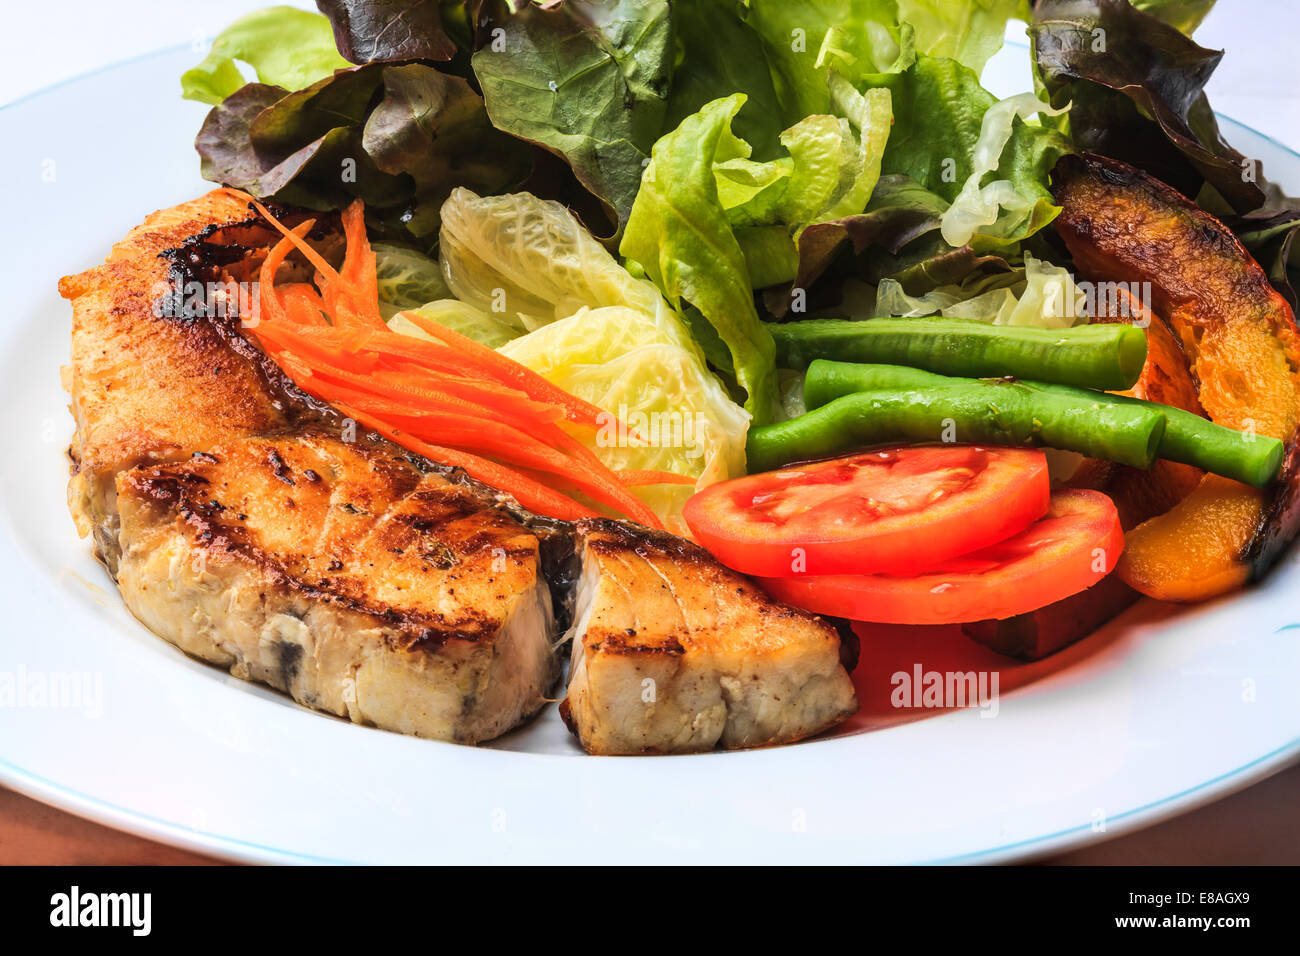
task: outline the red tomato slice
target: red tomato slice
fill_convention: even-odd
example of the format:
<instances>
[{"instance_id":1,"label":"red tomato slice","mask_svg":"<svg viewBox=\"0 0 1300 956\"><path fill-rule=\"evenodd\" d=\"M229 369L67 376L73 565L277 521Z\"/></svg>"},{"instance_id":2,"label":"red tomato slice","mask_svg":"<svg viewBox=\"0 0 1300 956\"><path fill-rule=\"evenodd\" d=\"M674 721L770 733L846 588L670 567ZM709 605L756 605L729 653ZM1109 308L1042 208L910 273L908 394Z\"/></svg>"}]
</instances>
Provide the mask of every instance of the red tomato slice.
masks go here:
<instances>
[{"instance_id":1,"label":"red tomato slice","mask_svg":"<svg viewBox=\"0 0 1300 956\"><path fill-rule=\"evenodd\" d=\"M870 573L908 574L1011 536L1044 515L1051 494L1046 459L1040 450L940 444L884 449L747 476L710 486L688 500L683 514L697 540L723 563L745 573L767 576L799 574Z\"/></svg>"},{"instance_id":2,"label":"red tomato slice","mask_svg":"<svg viewBox=\"0 0 1300 956\"><path fill-rule=\"evenodd\" d=\"M1115 506L1105 494L1088 490L1067 490L1053 494L1047 515L1020 533L998 544L946 561L928 572L911 577L875 575L802 576L764 579L763 586L778 600L818 613L864 621L900 624L942 624L1006 618L1045 606L1094 585L1113 568L1123 548L1123 534Z\"/></svg>"}]
</instances>

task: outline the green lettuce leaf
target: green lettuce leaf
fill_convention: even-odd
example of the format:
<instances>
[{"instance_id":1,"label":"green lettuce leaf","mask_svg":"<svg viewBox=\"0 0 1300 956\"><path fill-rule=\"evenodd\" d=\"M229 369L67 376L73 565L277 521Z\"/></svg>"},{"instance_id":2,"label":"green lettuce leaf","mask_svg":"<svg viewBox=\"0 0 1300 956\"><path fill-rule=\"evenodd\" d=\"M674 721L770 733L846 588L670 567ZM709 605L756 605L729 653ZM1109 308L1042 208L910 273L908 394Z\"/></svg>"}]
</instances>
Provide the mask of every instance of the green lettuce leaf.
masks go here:
<instances>
[{"instance_id":1,"label":"green lettuce leaf","mask_svg":"<svg viewBox=\"0 0 1300 956\"><path fill-rule=\"evenodd\" d=\"M621 254L637 263L676 306L685 301L697 308L729 350L738 385L746 392L746 407L758 425L772 420L779 405L776 384L773 340L758 318L745 256L719 197L716 164L749 155L749 146L731 132L731 123L746 101L740 93L711 102L653 145L652 158L636 197L620 247Z\"/></svg>"},{"instance_id":2,"label":"green lettuce leaf","mask_svg":"<svg viewBox=\"0 0 1300 956\"><path fill-rule=\"evenodd\" d=\"M914 59L914 40L912 26L900 22L898 0L829 0L816 4L791 3L787 0L750 0L748 21L762 39L788 125L808 116L833 112L828 74L833 70L851 81L870 74L892 72L906 68Z\"/></svg>"},{"instance_id":3,"label":"green lettuce leaf","mask_svg":"<svg viewBox=\"0 0 1300 956\"><path fill-rule=\"evenodd\" d=\"M671 24L666 0L620 0L608 4L591 0L570 0L549 6L530 5L502 22L498 38L475 53L472 62L493 125L509 134L537 144L565 159L582 185L605 204L615 225L620 227L629 215L651 147L663 127L672 68Z\"/></svg>"},{"instance_id":4,"label":"green lettuce leaf","mask_svg":"<svg viewBox=\"0 0 1300 956\"><path fill-rule=\"evenodd\" d=\"M881 175L864 212L811 224L803 232L799 240L797 272L791 288L767 290L764 295L766 307L775 316L784 317L795 304L792 300L793 289L808 290L848 247L855 256L879 248L896 255L909 243L928 233L938 233L942 216L950 204L902 174Z\"/></svg>"},{"instance_id":5,"label":"green lettuce leaf","mask_svg":"<svg viewBox=\"0 0 1300 956\"><path fill-rule=\"evenodd\" d=\"M913 27L917 51L933 56L944 56L958 61L980 75L987 61L1001 48L1008 21L1012 19L1029 20L1029 0L899 0L899 17Z\"/></svg>"},{"instance_id":6,"label":"green lettuce leaf","mask_svg":"<svg viewBox=\"0 0 1300 956\"><path fill-rule=\"evenodd\" d=\"M184 98L215 105L244 86L246 81L235 62L240 61L252 67L259 83L296 91L351 65L337 52L329 21L321 15L285 6L275 6L253 12L235 21L216 37L204 59L181 76L182 94Z\"/></svg>"},{"instance_id":7,"label":"green lettuce leaf","mask_svg":"<svg viewBox=\"0 0 1300 956\"><path fill-rule=\"evenodd\" d=\"M1050 171L1059 157L1072 150L1070 143L1056 130L1021 120L1021 101L1013 100L989 115L998 100L981 87L974 71L952 59L920 55L906 71L866 78L867 85L891 90L896 121L885 149L882 168L885 173L901 174L952 204L962 197L968 183L979 188L986 173L1007 186L998 191L1010 209L990 223L980 223L965 241L978 253L1018 243L1046 226L1058 212L1047 186ZM985 133L986 115L991 128ZM1010 118L1009 133L1004 124Z\"/></svg>"},{"instance_id":8,"label":"green lettuce leaf","mask_svg":"<svg viewBox=\"0 0 1300 956\"><path fill-rule=\"evenodd\" d=\"M715 166L719 195L749 264L751 282L756 289L792 281L798 273L803 232L814 224L862 213L879 178L880 166L892 119L890 96L888 90L871 90L865 95L858 93L847 80L834 74L830 79L836 107L851 119L823 114L809 116L781 134L780 142L790 155L760 165L742 157L729 160Z\"/></svg>"},{"instance_id":9,"label":"green lettuce leaf","mask_svg":"<svg viewBox=\"0 0 1300 956\"><path fill-rule=\"evenodd\" d=\"M1132 4L1136 9L1151 14L1168 23L1186 35L1190 37L1214 6L1217 0L1132 0Z\"/></svg>"},{"instance_id":10,"label":"green lettuce leaf","mask_svg":"<svg viewBox=\"0 0 1300 956\"><path fill-rule=\"evenodd\" d=\"M443 206L440 251L443 275L456 298L485 312L504 315L529 331L568 316L583 308L626 306L651 315L669 308L651 281L633 276L584 228L564 205L523 192L494 196L479 196L467 189L457 189Z\"/></svg>"},{"instance_id":11,"label":"green lettuce leaf","mask_svg":"<svg viewBox=\"0 0 1300 956\"><path fill-rule=\"evenodd\" d=\"M750 143L755 157L768 160L778 154L784 114L765 55L762 38L746 20L742 0L689 0L672 6L672 22L677 61L663 130L675 129L683 119L701 109L706 103L735 92L745 92L748 98L732 126L738 136Z\"/></svg>"},{"instance_id":12,"label":"green lettuce leaf","mask_svg":"<svg viewBox=\"0 0 1300 956\"><path fill-rule=\"evenodd\" d=\"M432 301L450 297L451 293L445 282L438 260L409 247L383 242L372 242L372 248L376 262L376 273L381 314L388 320L397 312L416 308Z\"/></svg>"},{"instance_id":13,"label":"green lettuce leaf","mask_svg":"<svg viewBox=\"0 0 1300 956\"><path fill-rule=\"evenodd\" d=\"M1000 49L1009 19L1029 19L1029 0L829 0L815 4L792 3L787 0L750 0L748 21L762 39L788 123L793 123L808 115L833 112L827 75L834 72L856 83L869 75L901 72L911 65L917 54L946 57L963 64L978 77L988 59Z\"/></svg>"}]
</instances>

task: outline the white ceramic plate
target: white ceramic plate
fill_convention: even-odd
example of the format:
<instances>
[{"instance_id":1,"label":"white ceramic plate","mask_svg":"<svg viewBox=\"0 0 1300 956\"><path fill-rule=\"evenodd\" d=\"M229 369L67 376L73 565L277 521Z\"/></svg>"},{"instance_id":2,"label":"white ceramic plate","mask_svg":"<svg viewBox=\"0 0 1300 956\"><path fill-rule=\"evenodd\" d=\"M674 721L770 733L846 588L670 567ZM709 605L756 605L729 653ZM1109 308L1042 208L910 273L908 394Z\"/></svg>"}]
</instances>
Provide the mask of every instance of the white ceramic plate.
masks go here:
<instances>
[{"instance_id":1,"label":"white ceramic plate","mask_svg":"<svg viewBox=\"0 0 1300 956\"><path fill-rule=\"evenodd\" d=\"M155 54L61 85L1 110L6 307L0 327L0 782L57 806L132 832L225 857L254 861L479 862L899 862L1004 860L1080 843L1186 809L1275 771L1300 752L1300 647L1291 631L1300 566L1291 558L1261 587L1214 605L1179 612L1146 603L1049 664L1005 669L997 717L968 709L920 719L885 704L894 670L1000 667L1007 662L937 633L899 642L868 641L857 676L865 711L834 737L771 750L656 759L586 757L573 745L553 710L491 747L476 749L401 737L322 716L186 657L145 630L125 611L112 584L73 530L64 502L66 444L71 428L56 370L66 360L69 310L54 291L57 277L89 266L146 213L203 191L190 143L205 108L179 100L177 78L195 55L179 49ZM1300 156L1229 122L1229 137L1293 191L1300 190ZM1005 51L990 68L987 84L1001 95L1027 88L1025 51ZM81 690L78 705L42 706L39 692Z\"/></svg>"}]
</instances>

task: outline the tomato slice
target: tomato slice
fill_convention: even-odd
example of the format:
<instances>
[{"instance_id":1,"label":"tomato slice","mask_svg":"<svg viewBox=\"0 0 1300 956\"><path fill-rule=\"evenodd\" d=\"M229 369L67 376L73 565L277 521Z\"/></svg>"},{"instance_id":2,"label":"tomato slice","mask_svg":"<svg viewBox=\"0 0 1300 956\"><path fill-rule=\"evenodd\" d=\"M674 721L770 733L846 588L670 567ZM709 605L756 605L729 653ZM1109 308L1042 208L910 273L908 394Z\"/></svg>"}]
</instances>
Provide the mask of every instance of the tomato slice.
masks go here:
<instances>
[{"instance_id":1,"label":"tomato slice","mask_svg":"<svg viewBox=\"0 0 1300 956\"><path fill-rule=\"evenodd\" d=\"M960 557L949 559L927 572L911 577L876 575L801 576L763 579L763 586L779 600L811 611L861 621L901 624L942 624L1006 618L1048 605L1094 585L1113 568L1123 548L1123 534L1116 508L1107 495L1091 490L1065 490L1053 495L1047 516L1007 540Z\"/></svg>"},{"instance_id":2,"label":"tomato slice","mask_svg":"<svg viewBox=\"0 0 1300 956\"><path fill-rule=\"evenodd\" d=\"M870 573L907 574L1006 538L1027 527L1046 512L1050 496L1048 469L1041 450L949 444L876 450L739 478L710 486L688 500L683 514L697 540L723 563L741 572L764 576L799 574Z\"/></svg>"}]
</instances>

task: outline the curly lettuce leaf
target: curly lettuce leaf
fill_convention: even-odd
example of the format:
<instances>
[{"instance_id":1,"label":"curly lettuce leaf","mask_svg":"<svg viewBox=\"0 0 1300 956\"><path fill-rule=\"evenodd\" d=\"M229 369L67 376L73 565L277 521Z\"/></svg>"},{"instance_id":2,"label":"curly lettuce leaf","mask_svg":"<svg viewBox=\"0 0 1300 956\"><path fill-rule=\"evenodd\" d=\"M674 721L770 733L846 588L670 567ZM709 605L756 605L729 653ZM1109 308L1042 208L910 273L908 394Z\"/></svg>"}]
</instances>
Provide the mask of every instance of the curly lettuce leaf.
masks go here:
<instances>
[{"instance_id":1,"label":"curly lettuce leaf","mask_svg":"<svg viewBox=\"0 0 1300 956\"><path fill-rule=\"evenodd\" d=\"M915 47L912 26L900 22L898 0L830 0L816 4L791 3L787 0L750 0L748 21L762 38L787 123L792 124L810 115L833 112L829 76L832 70L848 79L905 69L914 59Z\"/></svg>"},{"instance_id":2,"label":"curly lettuce leaf","mask_svg":"<svg viewBox=\"0 0 1300 956\"><path fill-rule=\"evenodd\" d=\"M748 157L749 146L733 134L730 124L746 100L740 93L709 103L655 143L650 164L638 192L619 248L622 255L637 263L675 305L685 301L696 307L729 350L738 385L746 392L746 407L759 425L772 420L779 405L776 383L773 340L758 318L745 256L720 201L715 166L728 160Z\"/></svg>"},{"instance_id":3,"label":"curly lettuce leaf","mask_svg":"<svg viewBox=\"0 0 1300 956\"><path fill-rule=\"evenodd\" d=\"M669 308L650 281L631 276L562 204L524 192L495 196L479 196L467 189L455 190L442 208L440 246L443 275L455 297L485 312L508 316L529 331L568 316L583 308L625 306L654 315Z\"/></svg>"},{"instance_id":4,"label":"curly lettuce leaf","mask_svg":"<svg viewBox=\"0 0 1300 956\"><path fill-rule=\"evenodd\" d=\"M321 15L285 6L275 6L253 12L235 21L216 37L204 59L181 76L182 94L184 98L215 105L244 86L246 82L235 61L243 62L253 68L260 84L291 90L301 89L350 65L337 51L329 21Z\"/></svg>"},{"instance_id":5,"label":"curly lettuce leaf","mask_svg":"<svg viewBox=\"0 0 1300 956\"><path fill-rule=\"evenodd\" d=\"M1026 254L1022 268L1009 272L978 276L964 283L941 286L919 295L909 295L898 280L884 279L879 283L873 316L921 317L933 315L986 322L994 325L1033 326L1045 328L1066 328L1089 321L1082 294L1069 270Z\"/></svg>"},{"instance_id":6,"label":"curly lettuce leaf","mask_svg":"<svg viewBox=\"0 0 1300 956\"><path fill-rule=\"evenodd\" d=\"M724 175L734 180L736 169L744 169L754 181L763 180L761 189L734 208L723 200L733 225L785 223L795 238L812 223L862 212L879 178L881 161L892 122L891 96L887 90L879 89L860 94L849 82L835 74L829 78L835 106L842 116L820 114L807 117L783 132L778 139L789 155L765 164L755 164L745 160L733 160L718 166L720 191L724 190ZM734 190L734 183L728 183L726 188Z\"/></svg>"},{"instance_id":7,"label":"curly lettuce leaf","mask_svg":"<svg viewBox=\"0 0 1300 956\"><path fill-rule=\"evenodd\" d=\"M1048 225L1058 212L1047 186L1050 171L1059 157L1072 150L1070 143L1056 130L1022 121L1020 99L994 109L998 101L980 85L975 72L952 59L921 55L906 71L867 78L868 86L888 88L894 96L896 121L884 152L883 172L904 175L951 204L971 197L962 190L978 191L986 174L1005 184L996 190L997 208L1011 207L991 222L978 222L966 241L979 253L1020 242Z\"/></svg>"},{"instance_id":8,"label":"curly lettuce leaf","mask_svg":"<svg viewBox=\"0 0 1300 956\"><path fill-rule=\"evenodd\" d=\"M361 124L368 104L382 83L382 68L377 65L346 70L296 93L260 84L248 84L210 110L195 141L205 179L245 190L256 196L323 210L343 206L354 194L375 208L400 200L405 188L403 182L380 171L361 148ZM355 194L345 189L340 174L346 161L355 165Z\"/></svg>"},{"instance_id":9,"label":"curly lettuce leaf","mask_svg":"<svg viewBox=\"0 0 1300 956\"><path fill-rule=\"evenodd\" d=\"M941 231L946 242L954 248L969 244L979 232L1002 236L1011 235L1017 241L1024 236L1017 224L1029 219L1028 232L1037 231L1050 217L1048 212L1037 208L1041 198L1023 191L1024 185L1002 177L985 183L986 176L997 172L1018 120L1025 121L1040 113L1051 117L1063 113L1065 109L1053 110L1031 93L1025 93L995 102L982 117L980 134L972 154L973 169L956 198L941 220Z\"/></svg>"},{"instance_id":10,"label":"curly lettuce leaf","mask_svg":"<svg viewBox=\"0 0 1300 956\"><path fill-rule=\"evenodd\" d=\"M528 168L528 147L491 128L481 99L466 81L423 64L396 65L378 62L343 70L295 93L259 84L248 85L211 110L196 141L204 178L246 190L254 195L317 209L337 208L358 197L366 201L368 219L380 232L429 248L437 235L439 206L454 187L461 185L491 193L519 183Z\"/></svg>"},{"instance_id":11,"label":"curly lettuce leaf","mask_svg":"<svg viewBox=\"0 0 1300 956\"><path fill-rule=\"evenodd\" d=\"M409 177L413 184L414 204L402 217L405 228L418 237L433 236L439 225L439 209L454 187L496 188L520 182L528 170L528 160L518 145L491 125L482 100L463 79L417 64L386 66L383 72L384 96L366 118L362 135L362 147L378 168L389 175Z\"/></svg>"},{"instance_id":12,"label":"curly lettuce leaf","mask_svg":"<svg viewBox=\"0 0 1300 956\"><path fill-rule=\"evenodd\" d=\"M745 17L745 8L741 0L693 0L672 6L672 21L677 67L674 72L663 130L674 129L684 119L711 101L738 91L746 93L748 100L732 124L736 134L750 144L756 157L767 160L778 154L784 114L767 62L762 39Z\"/></svg>"},{"instance_id":13,"label":"curly lettuce leaf","mask_svg":"<svg viewBox=\"0 0 1300 956\"><path fill-rule=\"evenodd\" d=\"M378 241L371 244L376 263L376 272L380 309L386 320L401 310L416 308L432 301L450 297L450 292L444 280L438 260L410 247Z\"/></svg>"},{"instance_id":14,"label":"curly lettuce leaf","mask_svg":"<svg viewBox=\"0 0 1300 956\"><path fill-rule=\"evenodd\" d=\"M530 5L500 23L497 40L478 50L471 59L493 125L505 132L538 145L564 158L584 187L604 203L616 228L627 221L651 147L663 127L672 68L671 21L666 0L618 0L612 4L587 0L570 0L556 5Z\"/></svg>"},{"instance_id":15,"label":"curly lettuce leaf","mask_svg":"<svg viewBox=\"0 0 1300 956\"><path fill-rule=\"evenodd\" d=\"M444 29L440 0L317 0L317 5L330 21L338 51L348 60L357 65L377 61L420 59L443 61L451 59L456 52L456 45Z\"/></svg>"},{"instance_id":16,"label":"curly lettuce leaf","mask_svg":"<svg viewBox=\"0 0 1300 956\"><path fill-rule=\"evenodd\" d=\"M913 27L916 51L934 56L943 56L959 61L980 76L986 63L1002 46L1007 24L1012 19L1029 20L1029 0L899 0L899 17Z\"/></svg>"},{"instance_id":17,"label":"curly lettuce leaf","mask_svg":"<svg viewBox=\"0 0 1300 956\"><path fill-rule=\"evenodd\" d=\"M873 74L902 72L911 65L917 54L946 57L958 61L979 76L989 58L1001 48L1008 21L1014 18L1029 19L1029 0L832 0L815 4L790 3L786 0L750 0L748 21L762 38L788 123L809 115L832 112L832 99L827 79L832 72L855 82Z\"/></svg>"},{"instance_id":18,"label":"curly lettuce leaf","mask_svg":"<svg viewBox=\"0 0 1300 956\"><path fill-rule=\"evenodd\" d=\"M1172 25L1121 0L1039 0L1030 29L1037 72L1054 105L1073 103L1067 127L1077 147L1119 159L1145 170L1190 196L1195 196L1206 182L1239 214L1261 207L1267 198L1262 179L1248 159L1224 141L1203 89L1223 53L1200 47Z\"/></svg>"}]
</instances>

